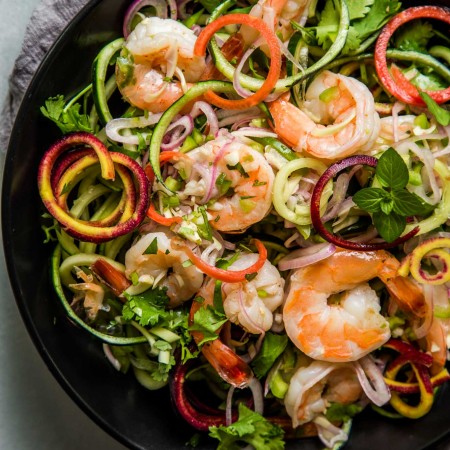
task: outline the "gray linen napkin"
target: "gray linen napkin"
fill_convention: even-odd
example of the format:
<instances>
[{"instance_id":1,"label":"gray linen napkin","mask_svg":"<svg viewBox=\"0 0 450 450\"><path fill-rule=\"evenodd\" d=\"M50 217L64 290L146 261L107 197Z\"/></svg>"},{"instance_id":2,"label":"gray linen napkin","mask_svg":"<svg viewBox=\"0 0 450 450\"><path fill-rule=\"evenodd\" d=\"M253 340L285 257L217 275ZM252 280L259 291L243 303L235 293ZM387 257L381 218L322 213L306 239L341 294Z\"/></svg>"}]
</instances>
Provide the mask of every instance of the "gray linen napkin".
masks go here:
<instances>
[{"instance_id":1,"label":"gray linen napkin","mask_svg":"<svg viewBox=\"0 0 450 450\"><path fill-rule=\"evenodd\" d=\"M65 27L89 0L42 0L33 13L26 31L22 48L9 79L9 91L1 115L2 130L0 128L0 150L6 151L13 123L22 99L33 76L44 56Z\"/></svg>"}]
</instances>

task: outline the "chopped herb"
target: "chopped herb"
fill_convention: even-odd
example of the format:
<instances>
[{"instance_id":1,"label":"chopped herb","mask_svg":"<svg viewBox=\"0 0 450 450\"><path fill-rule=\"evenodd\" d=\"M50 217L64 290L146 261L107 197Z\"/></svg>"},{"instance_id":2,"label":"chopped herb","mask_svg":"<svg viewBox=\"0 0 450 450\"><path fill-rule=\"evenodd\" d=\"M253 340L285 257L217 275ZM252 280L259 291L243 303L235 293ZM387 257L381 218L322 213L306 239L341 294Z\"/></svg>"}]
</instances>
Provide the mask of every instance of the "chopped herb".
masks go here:
<instances>
[{"instance_id":1,"label":"chopped herb","mask_svg":"<svg viewBox=\"0 0 450 450\"><path fill-rule=\"evenodd\" d=\"M236 163L238 164L232 165L227 164L227 168L230 170L236 170L245 178L249 178L249 175L245 170L240 162Z\"/></svg>"},{"instance_id":2,"label":"chopped herb","mask_svg":"<svg viewBox=\"0 0 450 450\"><path fill-rule=\"evenodd\" d=\"M157 254L158 252L158 242L156 236L144 252L144 254L150 255L153 254Z\"/></svg>"}]
</instances>

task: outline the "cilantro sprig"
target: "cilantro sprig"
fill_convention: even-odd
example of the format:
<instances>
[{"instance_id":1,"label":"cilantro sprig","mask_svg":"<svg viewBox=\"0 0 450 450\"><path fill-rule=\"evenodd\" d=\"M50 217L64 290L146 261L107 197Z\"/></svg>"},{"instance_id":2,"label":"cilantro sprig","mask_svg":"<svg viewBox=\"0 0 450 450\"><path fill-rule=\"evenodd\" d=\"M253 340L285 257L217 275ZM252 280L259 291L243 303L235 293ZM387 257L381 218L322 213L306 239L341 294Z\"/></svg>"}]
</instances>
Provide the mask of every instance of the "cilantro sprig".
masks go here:
<instances>
[{"instance_id":1,"label":"cilantro sprig","mask_svg":"<svg viewBox=\"0 0 450 450\"><path fill-rule=\"evenodd\" d=\"M89 117L85 114L80 113L81 106L78 102L66 107L64 96L60 95L55 97L50 98L45 101L45 105L40 108L41 113L56 124L64 134L77 131L93 132L92 128L89 121Z\"/></svg>"},{"instance_id":2,"label":"cilantro sprig","mask_svg":"<svg viewBox=\"0 0 450 450\"><path fill-rule=\"evenodd\" d=\"M240 443L244 442L253 446L257 450L281 450L285 448L285 444L283 439L284 431L277 425L270 422L261 415L251 410L241 403L239 405L239 420L228 426L210 427L210 436L219 440L220 444L218 445L217 450L237 450L242 448Z\"/></svg>"},{"instance_id":3,"label":"cilantro sprig","mask_svg":"<svg viewBox=\"0 0 450 450\"><path fill-rule=\"evenodd\" d=\"M361 209L368 212L372 215L373 222L381 237L389 243L400 237L406 226L406 218L410 216L423 216L429 214L434 207L424 201L415 194L410 192L406 189L409 179L409 172L406 164L398 153L394 149L390 148L383 153L377 164L375 176L382 188L372 187L364 188L357 192L353 197L354 203Z\"/></svg>"}]
</instances>

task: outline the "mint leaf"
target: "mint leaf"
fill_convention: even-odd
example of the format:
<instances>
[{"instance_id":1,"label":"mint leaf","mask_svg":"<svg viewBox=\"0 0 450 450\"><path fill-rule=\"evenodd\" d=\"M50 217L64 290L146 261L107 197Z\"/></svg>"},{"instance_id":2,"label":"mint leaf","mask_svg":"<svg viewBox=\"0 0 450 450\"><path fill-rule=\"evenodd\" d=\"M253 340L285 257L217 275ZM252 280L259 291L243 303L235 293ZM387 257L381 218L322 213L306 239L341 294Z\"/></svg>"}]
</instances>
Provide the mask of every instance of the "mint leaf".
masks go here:
<instances>
[{"instance_id":1,"label":"mint leaf","mask_svg":"<svg viewBox=\"0 0 450 450\"><path fill-rule=\"evenodd\" d=\"M406 218L394 212L389 213L391 214L386 214L380 211L379 213L373 215L373 222L378 232L383 239L388 242L392 242L399 237L404 230L406 226Z\"/></svg>"},{"instance_id":2,"label":"mint leaf","mask_svg":"<svg viewBox=\"0 0 450 450\"><path fill-rule=\"evenodd\" d=\"M380 211L383 200L389 195L384 189L376 188L364 188L354 194L352 198L353 202L360 208L368 212L374 213Z\"/></svg>"},{"instance_id":3,"label":"mint leaf","mask_svg":"<svg viewBox=\"0 0 450 450\"><path fill-rule=\"evenodd\" d=\"M167 295L167 287L161 288L149 289L141 294L135 295L130 295L125 292L124 295L127 300L122 311L122 316L124 320L136 320L140 325L145 326L150 325L154 326L168 315L166 308L169 302L169 298Z\"/></svg>"},{"instance_id":4,"label":"mint leaf","mask_svg":"<svg viewBox=\"0 0 450 450\"><path fill-rule=\"evenodd\" d=\"M239 407L239 420L228 426L210 427L210 436L219 440L220 444L218 445L217 450L238 450L242 448L241 443L244 442L253 446L255 450L282 450L286 447L283 439L284 431L277 425L271 423L261 415L252 411L240 402Z\"/></svg>"},{"instance_id":5,"label":"mint leaf","mask_svg":"<svg viewBox=\"0 0 450 450\"><path fill-rule=\"evenodd\" d=\"M408 168L402 158L393 148L389 148L383 153L378 161L376 168L376 176L381 184L385 187L389 187L393 189L402 189L407 185L409 178L409 173Z\"/></svg>"},{"instance_id":6,"label":"mint leaf","mask_svg":"<svg viewBox=\"0 0 450 450\"><path fill-rule=\"evenodd\" d=\"M423 92L419 92L420 96L426 104L430 112L435 118L438 123L443 126L448 126L450 123L450 111L447 110L439 106L427 93Z\"/></svg>"},{"instance_id":7,"label":"mint leaf","mask_svg":"<svg viewBox=\"0 0 450 450\"><path fill-rule=\"evenodd\" d=\"M429 214L434 208L434 206L425 202L417 195L406 190L401 190L399 191L395 190L391 193L394 204L393 210L398 214L404 216L413 216L418 215L423 216Z\"/></svg>"},{"instance_id":8,"label":"mint leaf","mask_svg":"<svg viewBox=\"0 0 450 450\"><path fill-rule=\"evenodd\" d=\"M395 40L394 38L395 47L405 51L409 51L426 52L427 46L429 41L434 34L432 25L428 22L423 22L422 20L410 21L406 27L401 27L399 31L395 35Z\"/></svg>"},{"instance_id":9,"label":"mint leaf","mask_svg":"<svg viewBox=\"0 0 450 450\"><path fill-rule=\"evenodd\" d=\"M251 364L257 378L261 378L265 376L276 360L284 351L288 343L288 339L286 335L280 335L269 332L266 334L260 351Z\"/></svg>"},{"instance_id":10,"label":"mint leaf","mask_svg":"<svg viewBox=\"0 0 450 450\"><path fill-rule=\"evenodd\" d=\"M381 204L380 202L381 211L385 214L390 214L392 211L394 207L394 202L391 196L389 194L389 196L382 200Z\"/></svg>"}]
</instances>

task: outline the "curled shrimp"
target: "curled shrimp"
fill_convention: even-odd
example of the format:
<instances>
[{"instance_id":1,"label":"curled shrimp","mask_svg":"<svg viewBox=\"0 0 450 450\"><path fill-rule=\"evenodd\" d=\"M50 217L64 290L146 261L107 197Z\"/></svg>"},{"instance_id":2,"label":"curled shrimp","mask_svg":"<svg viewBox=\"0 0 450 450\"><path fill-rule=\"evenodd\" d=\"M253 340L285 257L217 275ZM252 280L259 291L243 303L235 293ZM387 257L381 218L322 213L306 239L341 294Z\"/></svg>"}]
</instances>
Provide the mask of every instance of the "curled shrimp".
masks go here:
<instances>
[{"instance_id":1,"label":"curled shrimp","mask_svg":"<svg viewBox=\"0 0 450 450\"><path fill-rule=\"evenodd\" d=\"M130 34L118 59L116 66L117 83L124 98L136 107L156 113L164 111L180 97L188 87L190 83L198 81L206 67L204 58L195 56L193 52L196 39L195 34L181 23L171 19L162 19L155 17L148 17L138 24ZM181 81L172 81L172 77L177 77Z\"/></svg>"},{"instance_id":2,"label":"curled shrimp","mask_svg":"<svg viewBox=\"0 0 450 450\"><path fill-rule=\"evenodd\" d=\"M203 355L217 372L219 376L234 387L241 388L248 386L253 379L253 372L246 362L240 357L229 347L222 342L220 338L201 344L201 350ZM193 322L195 313L201 308L205 308L213 304L215 284L215 280L209 279L202 287L196 296L204 299L201 303L194 300L190 312L190 322ZM200 345L204 338L203 332L191 330L191 334L197 344Z\"/></svg>"},{"instance_id":3,"label":"curled shrimp","mask_svg":"<svg viewBox=\"0 0 450 450\"><path fill-rule=\"evenodd\" d=\"M427 306L422 291L414 281L397 275L399 262L386 251L358 252L340 250L325 260L293 272L290 281L290 290L284 306L283 317L287 334L293 343L306 354L312 358L325 361L336 362L354 361L368 354L386 342L390 336L389 322L380 314L380 304L377 295L366 282L377 276L383 281L394 300L403 310L421 317L425 315ZM340 298L332 298L336 294L340 294Z\"/></svg>"},{"instance_id":4,"label":"curled shrimp","mask_svg":"<svg viewBox=\"0 0 450 450\"><path fill-rule=\"evenodd\" d=\"M300 109L290 103L285 94L272 102L269 108L273 118L274 129L281 138L299 152L304 152L318 158L332 161L346 157L357 152L367 152L371 150L378 136L380 127L380 120L375 108L373 96L367 87L356 79L327 71L324 71L316 77L307 90L304 103Z\"/></svg>"},{"instance_id":5,"label":"curled shrimp","mask_svg":"<svg viewBox=\"0 0 450 450\"><path fill-rule=\"evenodd\" d=\"M240 138L228 135L219 137L189 152L189 161L183 159L179 164L192 164L189 170L190 176L183 191L178 192L179 198L185 202L190 200L191 196L200 197L196 204L206 204L208 213L211 218L211 225L217 230L227 232L239 232L260 221L268 214L272 206L272 188L274 180L273 170L262 154L243 142Z\"/></svg>"},{"instance_id":6,"label":"curled shrimp","mask_svg":"<svg viewBox=\"0 0 450 450\"><path fill-rule=\"evenodd\" d=\"M307 18L306 13L312 0L259 0L253 7L249 14L253 16L261 18L268 24L272 26L274 30L284 43L293 33L291 22L298 22L303 26ZM247 27L242 27L240 32L243 36L246 43L251 43L255 40L257 33Z\"/></svg>"},{"instance_id":7,"label":"curled shrimp","mask_svg":"<svg viewBox=\"0 0 450 450\"><path fill-rule=\"evenodd\" d=\"M247 331L254 334L260 334L270 329L273 323L273 311L281 305L284 297L284 280L280 275L277 269L267 260L252 281L246 281L239 283L224 283L222 287L224 311L228 319L232 322L243 327ZM259 256L256 254L244 254L228 268L231 270L240 270L253 264L257 261Z\"/></svg>"},{"instance_id":8,"label":"curled shrimp","mask_svg":"<svg viewBox=\"0 0 450 450\"><path fill-rule=\"evenodd\" d=\"M177 250L171 247L170 239L173 235L169 232L156 231L142 236L126 253L125 258L126 273L129 278L133 274L137 274L140 282L144 282L153 287L166 287L171 307L176 306L189 299L196 293L201 286L203 281L203 274L193 265L186 266L185 262L189 259L183 251Z\"/></svg>"},{"instance_id":9,"label":"curled shrimp","mask_svg":"<svg viewBox=\"0 0 450 450\"><path fill-rule=\"evenodd\" d=\"M293 427L312 421L320 415L324 413L332 401L334 403L349 404L354 403L360 399L362 395L362 389L357 377L351 365L347 363L333 363L322 361L314 361L307 365L298 368L290 381L289 387L284 400L286 410L292 419Z\"/></svg>"}]
</instances>

